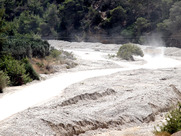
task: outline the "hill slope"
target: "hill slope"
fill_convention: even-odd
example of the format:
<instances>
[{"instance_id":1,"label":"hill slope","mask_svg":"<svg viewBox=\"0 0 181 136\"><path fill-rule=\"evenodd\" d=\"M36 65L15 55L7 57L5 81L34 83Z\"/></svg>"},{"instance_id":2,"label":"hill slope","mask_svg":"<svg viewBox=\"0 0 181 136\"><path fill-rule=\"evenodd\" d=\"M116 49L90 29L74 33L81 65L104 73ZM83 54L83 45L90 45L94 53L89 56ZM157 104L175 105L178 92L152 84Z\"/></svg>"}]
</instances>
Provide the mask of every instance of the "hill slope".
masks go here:
<instances>
[{"instance_id":1,"label":"hill slope","mask_svg":"<svg viewBox=\"0 0 181 136\"><path fill-rule=\"evenodd\" d=\"M15 35L17 33L25 34L29 33L39 35L43 38L54 39L56 38L65 40L82 41L98 41L106 43L122 43L131 41L132 42L144 42L145 36L149 36L153 33L160 33L165 42L167 46L176 46L180 47L180 16L181 8L180 10L181 1L177 0L162 0L158 1L154 0L153 1L143 0L139 1L129 0L48 0L44 1L40 0L39 1L33 0L1 0L0 2L1 8L5 7L5 20L11 24L11 30L8 31L8 35L11 36Z\"/></svg>"}]
</instances>

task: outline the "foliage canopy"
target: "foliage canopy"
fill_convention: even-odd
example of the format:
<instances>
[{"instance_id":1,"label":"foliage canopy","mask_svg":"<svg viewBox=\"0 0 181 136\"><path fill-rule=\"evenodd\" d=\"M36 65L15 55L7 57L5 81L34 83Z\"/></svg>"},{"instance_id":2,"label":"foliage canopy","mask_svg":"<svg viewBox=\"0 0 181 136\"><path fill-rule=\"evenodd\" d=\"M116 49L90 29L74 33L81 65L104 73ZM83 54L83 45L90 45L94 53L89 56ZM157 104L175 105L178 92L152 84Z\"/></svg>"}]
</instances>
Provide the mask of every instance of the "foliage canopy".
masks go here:
<instances>
[{"instance_id":1,"label":"foliage canopy","mask_svg":"<svg viewBox=\"0 0 181 136\"><path fill-rule=\"evenodd\" d=\"M181 43L180 36L181 21L180 16L181 9L180 8L181 0L158 0L160 1L152 0L154 1L142 0L138 1L132 0L98 0L94 1L90 0L47 0L43 1L29 0L1 0L0 5L1 9L6 9L0 11L0 24L4 24L8 22L11 27L8 33L8 35L14 36L18 33L25 35L25 34L29 34L38 35L43 38L48 39L79 40L90 41L97 41L101 42L105 40L105 37L111 37L107 42L115 42L117 43L121 41L121 43L132 42L140 42L140 37L144 35L151 35L152 32L162 33L163 37L167 46L176 46L180 47ZM4 16L2 18L2 12L5 12ZM0 32L1 34L2 26L5 25L1 25ZM119 40L121 38L124 40Z\"/></svg>"}]
</instances>

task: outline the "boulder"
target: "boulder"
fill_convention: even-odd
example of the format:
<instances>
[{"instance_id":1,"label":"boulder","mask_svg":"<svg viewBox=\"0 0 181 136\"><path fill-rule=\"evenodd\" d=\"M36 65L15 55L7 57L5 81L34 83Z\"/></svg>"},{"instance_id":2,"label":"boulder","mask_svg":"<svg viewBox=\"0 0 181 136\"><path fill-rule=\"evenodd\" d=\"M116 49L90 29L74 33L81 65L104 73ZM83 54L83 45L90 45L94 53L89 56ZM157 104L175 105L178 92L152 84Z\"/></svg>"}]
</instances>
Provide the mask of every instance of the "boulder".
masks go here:
<instances>
[{"instance_id":1,"label":"boulder","mask_svg":"<svg viewBox=\"0 0 181 136\"><path fill-rule=\"evenodd\" d=\"M170 136L181 136L181 131L179 131L175 133Z\"/></svg>"}]
</instances>

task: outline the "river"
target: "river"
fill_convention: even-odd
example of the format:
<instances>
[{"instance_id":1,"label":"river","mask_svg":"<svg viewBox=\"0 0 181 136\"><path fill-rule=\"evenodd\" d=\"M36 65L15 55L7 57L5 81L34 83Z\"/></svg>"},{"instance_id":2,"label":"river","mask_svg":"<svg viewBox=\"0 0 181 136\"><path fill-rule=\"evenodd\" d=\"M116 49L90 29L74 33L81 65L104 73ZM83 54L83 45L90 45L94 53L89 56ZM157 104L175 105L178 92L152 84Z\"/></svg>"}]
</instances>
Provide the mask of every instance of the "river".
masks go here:
<instances>
[{"instance_id":1,"label":"river","mask_svg":"<svg viewBox=\"0 0 181 136\"><path fill-rule=\"evenodd\" d=\"M89 70L83 70L69 71L61 73L57 73L53 76L44 81L36 82L32 84L26 85L17 90L17 91L3 95L0 99L0 120L3 120L9 117L30 107L42 104L47 101L58 95L61 95L62 90L63 90L67 87L73 84L84 80L90 78L108 75L111 74L122 71L125 71L139 69L153 69L173 67L177 66L181 64L180 61L165 57L163 55L158 57L153 57L149 55L145 55L145 57L141 58L137 58L139 59L146 62L143 64L134 64L129 62L123 61L114 60L106 58L105 56L106 56L111 52L105 52L97 51L90 49L89 50L87 46L86 49L67 49L67 51L70 51L77 56L77 59L81 59L84 61L97 61L101 62L102 60L102 68ZM104 68L104 61L110 62L115 64L119 66L116 67ZM79 43L73 43L70 45L75 44L81 44Z\"/></svg>"}]
</instances>

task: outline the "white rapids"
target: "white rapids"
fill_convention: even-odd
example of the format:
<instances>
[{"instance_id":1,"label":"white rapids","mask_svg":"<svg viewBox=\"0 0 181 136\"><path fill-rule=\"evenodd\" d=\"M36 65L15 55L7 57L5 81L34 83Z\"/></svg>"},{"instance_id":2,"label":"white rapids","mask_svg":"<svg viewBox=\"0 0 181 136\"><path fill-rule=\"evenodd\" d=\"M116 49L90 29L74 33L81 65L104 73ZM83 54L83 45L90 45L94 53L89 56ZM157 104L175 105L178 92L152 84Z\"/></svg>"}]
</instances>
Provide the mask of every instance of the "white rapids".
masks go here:
<instances>
[{"instance_id":1,"label":"white rapids","mask_svg":"<svg viewBox=\"0 0 181 136\"><path fill-rule=\"evenodd\" d=\"M146 55L141 59L143 59L148 63L146 63L142 65L131 64L128 62L114 61L110 59L106 59L104 56L109 54L104 52L104 53L96 51L80 50L72 50L74 54L81 58L85 60L91 60L98 61L102 60L102 61L106 60L115 63L120 66L120 68L104 69L106 68L101 69L89 70L73 72L68 72L56 74L56 75L44 81L42 81L29 85L23 87L17 91L14 92L10 94L7 94L0 98L0 120L3 120L14 114L24 110L28 108L44 102L54 97L55 96L60 95L62 91L63 90L70 85L84 80L90 78L112 74L117 72L124 71L139 69L143 68L150 69L167 68L171 67L175 67L181 64L181 62L173 59L164 57L165 56L152 57L148 55Z\"/></svg>"}]
</instances>

